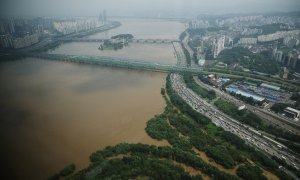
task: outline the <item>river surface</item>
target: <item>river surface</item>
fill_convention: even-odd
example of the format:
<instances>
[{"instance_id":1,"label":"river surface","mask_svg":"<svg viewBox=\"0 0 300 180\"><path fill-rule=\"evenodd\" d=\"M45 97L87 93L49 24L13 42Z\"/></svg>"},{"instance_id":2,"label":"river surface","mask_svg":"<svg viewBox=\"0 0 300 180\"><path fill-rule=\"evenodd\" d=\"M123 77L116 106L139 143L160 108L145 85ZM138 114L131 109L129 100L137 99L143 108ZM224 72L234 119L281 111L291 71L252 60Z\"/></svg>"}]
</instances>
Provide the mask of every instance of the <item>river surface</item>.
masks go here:
<instances>
[{"instance_id":1,"label":"river surface","mask_svg":"<svg viewBox=\"0 0 300 180\"><path fill-rule=\"evenodd\" d=\"M114 19L117 21L121 22L122 25L117 28L101 33L94 34L87 37L87 38L94 39L107 39L115 35L120 34L131 34L133 35L135 39L178 39L181 32L185 31L185 25L182 23L175 21L171 21L152 19Z\"/></svg>"},{"instance_id":2,"label":"river surface","mask_svg":"<svg viewBox=\"0 0 300 180\"><path fill-rule=\"evenodd\" d=\"M128 59L130 61L134 61L153 62L165 64L176 64L176 58L174 49L172 43L166 44L159 44L137 43L131 43L123 48L118 50L102 50L102 51L98 49L100 43L88 42L73 42L67 43L61 45L57 48L48 52L48 53L53 54L61 54L80 55L103 56L109 57L116 58Z\"/></svg>"},{"instance_id":3,"label":"river surface","mask_svg":"<svg viewBox=\"0 0 300 180\"><path fill-rule=\"evenodd\" d=\"M160 94L160 89L164 84L165 74L158 73L116 69L49 61L37 59L26 59L26 60L10 62L1 65L1 77L0 82L2 86L1 91L1 124L0 128L1 138L1 155L10 154L4 157L14 173L24 177L31 179L44 177L62 168L66 165L73 162L81 167L87 164L88 156L95 150L104 148L105 146L125 142L135 143L140 142L161 145L166 143L156 141L148 137L144 130L147 121L156 114L161 113L165 104Z\"/></svg>"},{"instance_id":4,"label":"river surface","mask_svg":"<svg viewBox=\"0 0 300 180\"><path fill-rule=\"evenodd\" d=\"M172 43L131 43L123 48L118 50L99 50L100 43L82 42L73 42L67 43L61 45L57 48L48 52L48 53L55 54L86 55L101 56L116 58L120 58L137 61L143 61L167 64L176 64L176 60L175 53ZM174 21L154 20L148 19L117 19L122 25L114 29L104 32L94 34L85 38L96 39L103 38L108 39L112 36L120 34L124 34L128 33L133 35L135 39L165 39L178 40L180 33L184 31L185 27L183 23L178 22Z\"/></svg>"},{"instance_id":5,"label":"river surface","mask_svg":"<svg viewBox=\"0 0 300 180\"><path fill-rule=\"evenodd\" d=\"M160 94L160 88L164 86L166 74L154 72L121 69L61 62L54 62L46 60L28 58L28 59L4 62L0 62L0 118L0 152L3 175L10 175L10 179L44 179L71 163L75 163L78 170L88 164L88 158L91 153L107 146L123 142L134 143L138 142L159 145L169 145L164 141L157 141L150 138L145 132L146 122L155 115L163 112L165 103ZM135 22L129 20L132 27L121 22L128 29L140 38L159 37L171 38L179 35L182 30L170 30L171 25L183 27L179 22L168 22L168 24L153 21L150 26L156 31L149 30L149 25L143 21L139 20ZM93 44L79 44L70 43L58 47L55 51L66 54L80 51L88 55L93 55L98 51L82 48ZM168 50L167 55L148 46L151 57L137 53L135 57L148 60L161 57L173 57L172 50ZM117 31L123 32L119 28L106 34L113 34ZM97 37L104 35L100 33L93 35ZM172 58L166 62L173 62Z\"/></svg>"}]
</instances>

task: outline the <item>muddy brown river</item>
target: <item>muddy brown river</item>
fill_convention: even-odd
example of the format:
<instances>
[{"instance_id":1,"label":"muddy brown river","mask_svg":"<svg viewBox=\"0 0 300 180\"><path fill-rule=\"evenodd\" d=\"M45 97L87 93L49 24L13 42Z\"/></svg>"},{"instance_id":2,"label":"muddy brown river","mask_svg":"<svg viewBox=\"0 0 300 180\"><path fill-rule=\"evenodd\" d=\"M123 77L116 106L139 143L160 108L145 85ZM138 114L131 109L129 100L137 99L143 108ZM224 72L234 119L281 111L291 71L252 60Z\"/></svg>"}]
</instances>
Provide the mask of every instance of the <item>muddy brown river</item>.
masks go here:
<instances>
[{"instance_id":1,"label":"muddy brown river","mask_svg":"<svg viewBox=\"0 0 300 180\"><path fill-rule=\"evenodd\" d=\"M145 132L146 122L155 115L163 112L165 103L160 94L160 88L164 86L166 74L155 72L149 72L61 62L54 62L47 60L29 58L21 60L0 62L0 118L0 141L1 145L0 152L4 175L9 175L11 179L45 179L70 163L75 163L78 169L87 166L90 153L110 145L114 145L122 142L135 143L143 143L159 145L169 145L164 141L160 142L150 138ZM121 32L132 33L140 38L162 37L171 38L178 37L180 32L184 31L184 24L175 21L167 22L167 26L162 22L151 21L150 25L156 29L152 31L144 20L130 20L122 22L120 28L104 33L98 33L89 38L104 37ZM157 45L145 44L141 46L133 45L123 51L116 52L103 52L107 56L146 59L150 61L174 64L175 62L172 45ZM91 43L67 43L52 51L56 53L75 54L79 52L90 55L96 55L100 53L95 44ZM165 29L172 26L177 28L171 31ZM134 55L133 53L136 49L140 50Z\"/></svg>"}]
</instances>

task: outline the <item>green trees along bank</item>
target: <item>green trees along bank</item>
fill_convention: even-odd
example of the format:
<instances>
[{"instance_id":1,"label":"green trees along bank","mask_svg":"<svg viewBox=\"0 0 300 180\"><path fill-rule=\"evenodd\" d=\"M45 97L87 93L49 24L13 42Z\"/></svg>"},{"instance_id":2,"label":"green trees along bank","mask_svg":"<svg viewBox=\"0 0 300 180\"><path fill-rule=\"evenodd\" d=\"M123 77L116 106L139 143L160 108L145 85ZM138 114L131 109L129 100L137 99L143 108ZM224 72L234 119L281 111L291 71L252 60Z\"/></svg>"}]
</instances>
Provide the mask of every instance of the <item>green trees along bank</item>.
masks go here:
<instances>
[{"instance_id":1,"label":"green trees along bank","mask_svg":"<svg viewBox=\"0 0 300 180\"><path fill-rule=\"evenodd\" d=\"M228 169L245 164L250 160L260 167L272 172L281 178L289 179L289 176L280 170L275 162L264 154L247 145L244 141L237 136L218 127L212 124L209 118L195 111L179 96L174 91L171 87L169 75L167 78L166 89L162 88L161 93L166 101L166 106L164 112L154 117L148 121L145 130L150 137L159 140L166 140L171 145L162 147L145 144L133 144L123 143L113 146L109 146L104 149L92 153L90 157L90 164L85 168L73 174L67 175L66 179L163 179L202 179L205 175L212 179L218 179L231 180L244 178L238 174L229 174L224 171L217 168L208 161L201 158L198 151L202 151L213 161ZM251 177L260 177L260 172L250 171ZM194 169L195 173L192 174L182 167L184 166ZM242 168L239 168L241 172L246 171Z\"/></svg>"}]
</instances>

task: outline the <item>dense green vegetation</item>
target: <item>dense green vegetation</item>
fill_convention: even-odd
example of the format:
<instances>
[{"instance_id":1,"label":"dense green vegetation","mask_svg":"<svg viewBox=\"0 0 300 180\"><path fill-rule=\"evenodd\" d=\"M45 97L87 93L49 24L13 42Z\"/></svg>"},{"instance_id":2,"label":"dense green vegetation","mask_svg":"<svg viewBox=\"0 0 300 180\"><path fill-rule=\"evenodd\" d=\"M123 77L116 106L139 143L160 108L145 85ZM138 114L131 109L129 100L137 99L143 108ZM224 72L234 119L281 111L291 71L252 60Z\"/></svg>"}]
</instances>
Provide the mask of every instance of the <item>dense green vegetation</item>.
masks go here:
<instances>
[{"instance_id":1,"label":"dense green vegetation","mask_svg":"<svg viewBox=\"0 0 300 180\"><path fill-rule=\"evenodd\" d=\"M124 46L123 42L119 41L121 42L113 42L109 40L105 40L103 44L101 44L99 48L100 50L109 49L113 49L115 50L122 49Z\"/></svg>"},{"instance_id":2,"label":"dense green vegetation","mask_svg":"<svg viewBox=\"0 0 300 180\"><path fill-rule=\"evenodd\" d=\"M188 50L187 50L183 44L181 44L184 54L186 58L187 64L187 66L191 66L191 61L192 59L190 54Z\"/></svg>"},{"instance_id":3,"label":"dense green vegetation","mask_svg":"<svg viewBox=\"0 0 300 180\"><path fill-rule=\"evenodd\" d=\"M200 150L205 152L213 159L220 164L228 168L232 167L236 164L243 162L248 158L267 168L272 170L276 172L276 174L280 174L276 167L278 167L272 159L260 152L255 150L251 147L245 144L245 142L237 136L229 132L226 132L210 123L208 124L199 123L199 121L195 121L187 116L183 116L176 113L172 113L167 116L171 125L176 128L179 132L185 136L188 136L190 141L193 146ZM167 80L167 93L169 96L172 103L178 107L177 105L173 103L173 98L177 99L175 100L182 99L171 89L169 77L168 75ZM180 111L182 109L179 107ZM249 116L252 117L252 115Z\"/></svg>"},{"instance_id":4,"label":"dense green vegetation","mask_svg":"<svg viewBox=\"0 0 300 180\"><path fill-rule=\"evenodd\" d=\"M185 31L181 33L179 37L180 41L183 41L184 39L187 35Z\"/></svg>"},{"instance_id":5,"label":"dense green vegetation","mask_svg":"<svg viewBox=\"0 0 300 180\"><path fill-rule=\"evenodd\" d=\"M206 75L203 75L201 74L197 76L199 80L200 79L203 83L213 86L215 85L210 81Z\"/></svg>"},{"instance_id":6,"label":"dense green vegetation","mask_svg":"<svg viewBox=\"0 0 300 180\"><path fill-rule=\"evenodd\" d=\"M298 177L300 177L300 171L295 168L292 166L288 165L285 161L285 160L280 159L274 156L273 159L278 163L285 167L295 175Z\"/></svg>"},{"instance_id":7,"label":"dense green vegetation","mask_svg":"<svg viewBox=\"0 0 300 180\"><path fill-rule=\"evenodd\" d=\"M73 173L74 173L75 169L75 165L73 164L71 164L65 167L65 168L60 171L60 175L64 177L69 175Z\"/></svg>"},{"instance_id":8,"label":"dense green vegetation","mask_svg":"<svg viewBox=\"0 0 300 180\"><path fill-rule=\"evenodd\" d=\"M188 44L193 51L194 52L196 52L196 48L194 47L197 47L201 45L201 40L197 38L195 39L191 39L193 40L188 41ZM193 56L197 54L195 53L194 53Z\"/></svg>"},{"instance_id":9,"label":"dense green vegetation","mask_svg":"<svg viewBox=\"0 0 300 180\"><path fill-rule=\"evenodd\" d=\"M146 131L152 138L160 140L165 139L174 147L180 148L181 149L187 151L191 150L192 146L191 146L190 142L183 137L180 137L178 131L177 131L169 126L166 120L167 118L166 113L163 114L158 116L148 121L147 124Z\"/></svg>"},{"instance_id":10,"label":"dense green vegetation","mask_svg":"<svg viewBox=\"0 0 300 180\"><path fill-rule=\"evenodd\" d=\"M249 49L241 48L234 48L230 49L226 49L221 52L216 60L226 63L230 65L235 64L237 63L245 68L249 69L252 71L256 71L264 73L273 74L275 74L279 72L279 68L276 62L269 58L268 57L267 53L263 52L259 54L255 54L248 50Z\"/></svg>"},{"instance_id":11,"label":"dense green vegetation","mask_svg":"<svg viewBox=\"0 0 300 180\"><path fill-rule=\"evenodd\" d=\"M189 29L191 28L187 29L187 30L191 37L196 36L201 36L205 35L206 31L205 29Z\"/></svg>"},{"instance_id":12,"label":"dense green vegetation","mask_svg":"<svg viewBox=\"0 0 300 180\"><path fill-rule=\"evenodd\" d=\"M280 177L289 177L285 173L279 170L275 162L264 154L257 151L249 146L241 139L237 136L229 132L223 130L210 123L209 119L191 109L174 91L171 87L170 78L168 75L167 80L166 89L162 88L161 93L165 99L167 105L163 113L154 117L147 123L146 132L152 137L158 140L167 140L171 145L171 147L158 147L153 145L141 144L132 144L122 143L112 147L109 146L90 155L90 165L75 174L67 177L69 179L166 179L202 179L200 172L214 179L230 180L238 179L236 176L230 175L209 164L200 158L193 149L193 147L205 153L216 162L222 165L226 168L231 168L238 164L245 163L250 159L259 165L271 171ZM182 168L181 164L193 168L199 172L199 175L192 176ZM60 175L55 176L58 179Z\"/></svg>"},{"instance_id":13,"label":"dense green vegetation","mask_svg":"<svg viewBox=\"0 0 300 180\"><path fill-rule=\"evenodd\" d=\"M193 58L196 64L197 58L196 54L197 50L196 48L203 45L203 50L205 55L204 59L214 59L213 56L212 51L212 47L213 49L212 45L207 42L206 42L202 40L198 37L192 37L194 38L190 38L192 39L188 41L188 44L193 51L194 52L193 57Z\"/></svg>"},{"instance_id":14,"label":"dense green vegetation","mask_svg":"<svg viewBox=\"0 0 300 180\"><path fill-rule=\"evenodd\" d=\"M247 165L244 165L240 166L237 170L237 175L242 178L246 180L267 180L267 178L262 174L263 172L260 168L256 166Z\"/></svg>"},{"instance_id":15,"label":"dense green vegetation","mask_svg":"<svg viewBox=\"0 0 300 180\"><path fill-rule=\"evenodd\" d=\"M296 101L300 102L300 96L299 92L294 92L292 96L291 95L291 99Z\"/></svg>"},{"instance_id":16,"label":"dense green vegetation","mask_svg":"<svg viewBox=\"0 0 300 180\"><path fill-rule=\"evenodd\" d=\"M187 29L187 30L191 37L196 36L202 36L206 34L208 32L215 32L223 30L228 30L228 27L207 27L209 28L204 28L190 29L192 28Z\"/></svg>"},{"instance_id":17,"label":"dense green vegetation","mask_svg":"<svg viewBox=\"0 0 300 180\"><path fill-rule=\"evenodd\" d=\"M300 107L300 96L299 92L294 92L292 96L291 97L292 101L293 100L297 102L294 104L295 107L299 109Z\"/></svg>"},{"instance_id":18,"label":"dense green vegetation","mask_svg":"<svg viewBox=\"0 0 300 180\"><path fill-rule=\"evenodd\" d=\"M201 159L191 152L187 152L177 148L167 147L159 147L151 145L141 144L131 144L123 143L117 145L113 147L108 147L101 151L97 151L90 156L91 161L94 166L100 165L101 166L103 162L107 163L106 159L120 155L127 155L122 158L122 163L116 165L117 169L122 169L117 166L126 166L130 165L130 168L124 169L128 172L118 171L120 172L114 172L116 168L105 168L101 167L99 171L104 172L107 174L114 173L117 175L126 173L132 176L130 178L136 177L142 175L148 177L156 177L165 176L167 176L161 179L180 179L184 177L189 180L191 176L184 173L180 168L175 166L170 163L172 161L166 161L163 165L152 166L151 161L160 159L162 163L164 159L168 159L180 163L182 163L201 171L210 176L213 176L218 179L238 179L233 176L220 171L216 168L206 163ZM138 165L137 162L132 162L129 164L124 160L127 160L129 155L135 159L144 159L144 162ZM89 172L89 168L77 176L77 177L89 174L94 174ZM144 174L138 170L141 168L150 173ZM171 177L173 172L175 177ZM176 169L179 173L175 173ZM111 177L107 175L103 177ZM133 174L134 172L136 172L134 177ZM193 178L200 178L200 176ZM144 167L138 167L140 166L146 166ZM150 164L148 161L150 160ZM93 170L94 168L90 168ZM177 174L180 173L181 175Z\"/></svg>"},{"instance_id":19,"label":"dense green vegetation","mask_svg":"<svg viewBox=\"0 0 300 180\"><path fill-rule=\"evenodd\" d=\"M187 74L187 73L183 75L184 80L188 88L192 89L192 90L203 98L208 98L206 99L212 100L216 98L216 94L215 91L212 90L208 90L199 86L195 81L193 77L193 75L189 74Z\"/></svg>"},{"instance_id":20,"label":"dense green vegetation","mask_svg":"<svg viewBox=\"0 0 300 180\"><path fill-rule=\"evenodd\" d=\"M59 180L61 176L62 177L66 177L69 176L75 172L75 164L71 164L69 165L64 168L58 173L57 173L47 179L51 180Z\"/></svg>"},{"instance_id":21,"label":"dense green vegetation","mask_svg":"<svg viewBox=\"0 0 300 180\"><path fill-rule=\"evenodd\" d=\"M118 35L112 36L111 39L124 39L129 40L134 38L132 34L120 34Z\"/></svg>"},{"instance_id":22,"label":"dense green vegetation","mask_svg":"<svg viewBox=\"0 0 300 180\"><path fill-rule=\"evenodd\" d=\"M239 111L237 107L233 103L220 99L214 102L214 103L218 109L227 114L235 119L239 120L241 122L249 125L256 128L260 128L261 127L263 122L262 121L257 115L245 109Z\"/></svg>"},{"instance_id":23,"label":"dense green vegetation","mask_svg":"<svg viewBox=\"0 0 300 180\"><path fill-rule=\"evenodd\" d=\"M275 112L278 113L282 113L285 108L289 106L291 106L291 105L283 103L276 103L273 105L272 106L270 109Z\"/></svg>"}]
</instances>

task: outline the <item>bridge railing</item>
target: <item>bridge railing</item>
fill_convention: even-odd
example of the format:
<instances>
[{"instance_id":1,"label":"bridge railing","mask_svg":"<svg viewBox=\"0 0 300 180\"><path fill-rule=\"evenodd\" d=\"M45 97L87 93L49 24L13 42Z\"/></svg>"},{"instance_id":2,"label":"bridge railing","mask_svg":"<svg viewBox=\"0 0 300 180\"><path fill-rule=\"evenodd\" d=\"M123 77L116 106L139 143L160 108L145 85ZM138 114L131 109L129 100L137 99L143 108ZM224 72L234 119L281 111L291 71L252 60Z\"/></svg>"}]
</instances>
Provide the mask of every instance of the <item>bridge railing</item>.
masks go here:
<instances>
[{"instance_id":1,"label":"bridge railing","mask_svg":"<svg viewBox=\"0 0 300 180\"><path fill-rule=\"evenodd\" d=\"M92 56L74 55L54 54L38 53L34 54L28 54L28 56L44 59L54 60L59 61L73 62L78 63L91 64L108 66L117 67L148 70L154 71L171 72L181 72L200 73L201 71L200 69L196 68L187 67L174 65L157 63L151 62L146 62L129 59L125 59L123 58L121 59L102 56Z\"/></svg>"}]
</instances>

